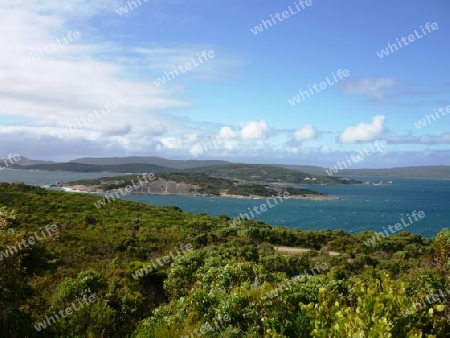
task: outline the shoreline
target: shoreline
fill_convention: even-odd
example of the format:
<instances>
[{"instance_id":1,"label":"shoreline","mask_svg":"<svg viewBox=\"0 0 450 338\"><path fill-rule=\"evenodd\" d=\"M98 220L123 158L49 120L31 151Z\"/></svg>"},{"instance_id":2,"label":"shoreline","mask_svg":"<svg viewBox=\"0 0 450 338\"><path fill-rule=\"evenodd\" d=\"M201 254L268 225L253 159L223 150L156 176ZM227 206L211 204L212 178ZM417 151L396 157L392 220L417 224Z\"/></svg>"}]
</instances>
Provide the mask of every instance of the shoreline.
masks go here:
<instances>
[{"instance_id":1,"label":"shoreline","mask_svg":"<svg viewBox=\"0 0 450 338\"><path fill-rule=\"evenodd\" d=\"M193 194L185 193L149 193L133 192L122 196L131 195L138 195L161 196L174 196L197 197L224 198L248 199L259 200L263 200L275 196L265 196L251 195L247 196L241 195L235 195L224 193L220 193L220 195L215 195L192 193ZM84 185L76 185L72 186L65 186L55 187L59 190L71 193L80 193L89 194L104 195L108 192L104 191L100 191L97 189ZM343 200L342 198L335 196L331 195L309 194L311 195L306 194L304 195L290 195L288 199L322 201L334 201ZM114 193L116 191L111 189L110 193Z\"/></svg>"},{"instance_id":2,"label":"shoreline","mask_svg":"<svg viewBox=\"0 0 450 338\"><path fill-rule=\"evenodd\" d=\"M309 200L327 201L331 200L335 201L336 200L344 200L341 198L336 196L330 195L317 195L311 194L313 195L290 195L288 199ZM250 196L234 195L222 194L219 196L213 196L216 197L225 197L234 198L249 199L253 199L257 200L262 199L266 199L274 197L275 196Z\"/></svg>"},{"instance_id":3,"label":"shoreline","mask_svg":"<svg viewBox=\"0 0 450 338\"><path fill-rule=\"evenodd\" d=\"M380 176L374 175L376 176L370 175L353 175L343 174L342 177L361 178L374 178L379 179L377 178L392 179L412 179L431 180L450 180L450 177L446 178L440 177L420 177L400 176Z\"/></svg>"}]
</instances>

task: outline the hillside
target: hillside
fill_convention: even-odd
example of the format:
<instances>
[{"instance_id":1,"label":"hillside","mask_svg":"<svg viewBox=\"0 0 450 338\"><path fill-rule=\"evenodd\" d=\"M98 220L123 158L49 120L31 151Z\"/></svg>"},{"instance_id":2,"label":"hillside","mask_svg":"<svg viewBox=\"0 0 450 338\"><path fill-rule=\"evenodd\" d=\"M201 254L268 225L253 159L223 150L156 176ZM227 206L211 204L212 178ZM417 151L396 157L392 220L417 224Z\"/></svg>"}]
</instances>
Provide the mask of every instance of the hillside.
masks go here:
<instances>
[{"instance_id":1,"label":"hillside","mask_svg":"<svg viewBox=\"0 0 450 338\"><path fill-rule=\"evenodd\" d=\"M385 169L348 169L340 171L339 175L370 176L396 177L417 178L425 178L446 179L450 179L450 166L417 166L415 167L400 167Z\"/></svg>"},{"instance_id":2,"label":"hillside","mask_svg":"<svg viewBox=\"0 0 450 338\"><path fill-rule=\"evenodd\" d=\"M319 175L326 175L325 169L321 167L317 166L305 165L295 165L275 164L270 164L268 165L290 169L295 170L303 172L310 174Z\"/></svg>"},{"instance_id":3,"label":"hillside","mask_svg":"<svg viewBox=\"0 0 450 338\"><path fill-rule=\"evenodd\" d=\"M270 197L286 191L294 198L299 197L307 197L327 199L333 199L333 197L307 189L298 189L290 187L282 187L278 185L264 185L238 182L226 179L213 177L200 173L172 173L170 174L160 174L153 180L148 182L144 182L133 189L133 193L150 194L175 194L195 196L199 195L216 196L257 197ZM77 190L90 192L103 193L107 191L115 192L119 189L128 186L133 186L133 182L138 182L140 175L127 175L129 176L107 177L91 180L86 180L70 182L65 184L60 184L61 187L70 187Z\"/></svg>"},{"instance_id":4,"label":"hillside","mask_svg":"<svg viewBox=\"0 0 450 338\"><path fill-rule=\"evenodd\" d=\"M184 172L199 173L205 173L213 176L250 181L298 183L305 184L339 184L356 183L349 181L339 181L339 177L329 177L326 173L325 169L317 166L301 165L269 164L253 164L231 163L226 161L214 160L171 160L158 157L130 156L129 157L81 158L63 163L24 159L9 167L17 169L25 169L59 171L90 172L135 173L151 172L158 173ZM339 171L339 175L348 176L402 177L419 178L450 179L450 166L414 166L412 167L399 167L384 169L346 169ZM308 177L317 180L304 181Z\"/></svg>"},{"instance_id":5,"label":"hillside","mask_svg":"<svg viewBox=\"0 0 450 338\"><path fill-rule=\"evenodd\" d=\"M153 173L157 174L164 173L200 173L215 177L236 180L266 184L282 183L314 185L321 184L352 184L360 182L345 178L333 177L309 174L296 170L267 165L251 164L221 164L210 166L180 170L149 164L136 163L103 165L93 164L84 164L72 162L66 163L40 164L25 166L12 165L11 168L57 171L92 172L127 173Z\"/></svg>"},{"instance_id":6,"label":"hillside","mask_svg":"<svg viewBox=\"0 0 450 338\"><path fill-rule=\"evenodd\" d=\"M36 170L55 171L89 172L98 172L121 173L142 173L146 172L161 173L174 171L174 169L159 166L151 164L145 164L137 163L114 165L102 165L84 164L72 162L66 163L37 164L24 166L16 165L12 165L9 167L16 169Z\"/></svg>"},{"instance_id":7,"label":"hillside","mask_svg":"<svg viewBox=\"0 0 450 338\"><path fill-rule=\"evenodd\" d=\"M52 164L56 162L50 161L36 160L32 160L25 157L21 156L21 160L15 163L18 165L22 166L26 166L38 164Z\"/></svg>"},{"instance_id":8,"label":"hillside","mask_svg":"<svg viewBox=\"0 0 450 338\"><path fill-rule=\"evenodd\" d=\"M109 165L140 164L150 164L162 167L165 167L173 169L187 169L221 164L225 164L230 163L226 161L214 160L171 160L159 157L147 156L149 157L141 156L130 156L128 157L104 157L106 158L91 157L81 158L70 161L75 163L97 165Z\"/></svg>"},{"instance_id":9,"label":"hillside","mask_svg":"<svg viewBox=\"0 0 450 338\"><path fill-rule=\"evenodd\" d=\"M227 164L186 170L189 172L193 172L204 173L213 176L247 181L271 183L312 184L348 184L361 183L350 179L344 179L337 177L332 177L321 175L310 174L296 170L269 165L249 164Z\"/></svg>"},{"instance_id":10,"label":"hillside","mask_svg":"<svg viewBox=\"0 0 450 338\"><path fill-rule=\"evenodd\" d=\"M365 335L370 337L381 336L406 337L415 332L444 337L450 328L446 320L448 299L444 298L414 309L414 304L449 287L446 277L449 272L447 265L450 233L444 231L432 241L405 232L390 236L370 245L363 244L375 238L371 232L350 235L342 231L304 231L268 226L261 222L245 221L230 225L232 220L225 216L214 217L203 214L184 213L177 207L160 207L119 200L98 210L92 206L98 197L85 194L71 194L22 185L0 184L0 324L4 337L138 337L163 338L188 336L208 323L213 325L208 337L284 337L319 337L346 337L359 332L373 332ZM15 252L8 249L23 239L35 238L39 232L41 240ZM72 306L75 301L79 309L67 316L47 322L45 318ZM42 240L41 230L51 223L58 231ZM88 295L95 295L93 302L81 308L78 300ZM364 328L348 326L349 322L364 323Z\"/></svg>"}]
</instances>

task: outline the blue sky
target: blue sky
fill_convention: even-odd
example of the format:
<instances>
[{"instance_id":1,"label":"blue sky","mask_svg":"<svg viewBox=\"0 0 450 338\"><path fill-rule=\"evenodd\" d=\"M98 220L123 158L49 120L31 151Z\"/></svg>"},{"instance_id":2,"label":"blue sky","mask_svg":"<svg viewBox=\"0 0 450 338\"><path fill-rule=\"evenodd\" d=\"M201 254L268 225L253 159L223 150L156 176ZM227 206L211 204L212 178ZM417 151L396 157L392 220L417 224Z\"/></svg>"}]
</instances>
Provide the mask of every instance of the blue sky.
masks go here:
<instances>
[{"instance_id":1,"label":"blue sky","mask_svg":"<svg viewBox=\"0 0 450 338\"><path fill-rule=\"evenodd\" d=\"M36 159L66 160L84 156L112 156L145 155L184 159L221 159L245 162L303 164L331 166L379 140L387 140L388 147L356 164L354 168L439 164L450 164L450 113L417 128L417 122L441 107L449 106L450 68L446 63L448 59L450 30L446 23L450 10L449 1L310 1L298 12L254 34L251 30L278 13L295 9L297 1L235 1L183 1L135 0L136 8L130 9L131 1L113 0L76 0L63 4L56 0L0 1L0 10L5 13L2 31L9 33L0 38L5 51L0 57L0 157L13 153ZM155 81L178 65L183 65L204 51L214 51L214 57L157 87ZM314 84L318 84L340 70L348 70L350 75L293 105L287 101ZM69 123L74 124L109 102L117 104L118 108L62 133ZM398 39L416 33L421 37L381 58L376 54ZM43 52L39 58L36 53L63 37L68 39L69 32L81 35L51 53ZM437 26L424 34L421 27L435 22Z\"/></svg>"}]
</instances>

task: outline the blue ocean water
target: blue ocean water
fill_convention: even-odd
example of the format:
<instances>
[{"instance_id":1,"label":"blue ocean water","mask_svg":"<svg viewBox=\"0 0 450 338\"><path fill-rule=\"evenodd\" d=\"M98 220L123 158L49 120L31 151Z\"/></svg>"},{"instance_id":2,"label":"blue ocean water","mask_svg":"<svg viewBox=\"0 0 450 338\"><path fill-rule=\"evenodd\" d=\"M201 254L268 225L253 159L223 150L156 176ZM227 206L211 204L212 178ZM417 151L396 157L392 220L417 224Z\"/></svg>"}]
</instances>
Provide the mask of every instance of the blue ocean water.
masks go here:
<instances>
[{"instance_id":1,"label":"blue ocean water","mask_svg":"<svg viewBox=\"0 0 450 338\"><path fill-rule=\"evenodd\" d=\"M52 184L58 181L63 182L73 181L87 179L93 179L103 177L117 176L119 174L105 173L86 173L74 172L52 171L30 170L17 170L6 168L8 169L0 170L0 182L6 182L10 183L17 182L22 182L26 184L31 185L44 186Z\"/></svg>"},{"instance_id":2,"label":"blue ocean water","mask_svg":"<svg viewBox=\"0 0 450 338\"><path fill-rule=\"evenodd\" d=\"M254 212L255 220L260 220L272 225L278 225L290 228L309 229L342 229L350 233L366 230L383 231L383 227L401 222L401 217L408 223L407 215L414 211L424 211L426 216L422 219L409 225L406 230L427 237L435 236L443 227L450 227L450 180L433 180L394 178L394 185L306 186L317 191L341 197L340 201L324 201L286 200L258 215ZM238 217L240 213L248 213L248 209L263 204L266 200L258 200L227 198L219 198L149 195L135 195L131 194L121 198L161 206L172 205L180 207L183 211L195 213L204 213L216 215L227 215L231 217ZM78 173L12 170L5 169L0 172L0 181L11 182L23 182L27 184L44 186L59 181L67 181L117 175L104 173ZM377 182L381 180L385 182L392 178L351 177L362 181Z\"/></svg>"},{"instance_id":3,"label":"blue ocean water","mask_svg":"<svg viewBox=\"0 0 450 338\"><path fill-rule=\"evenodd\" d=\"M314 186L309 188L340 197L344 200L331 201L286 200L258 215L254 212L255 220L260 220L272 225L279 225L294 229L342 229L350 233L360 232L366 230L383 231L383 227L401 222L402 217L409 224L407 216L414 210L425 212L425 217L414 222L405 229L410 232L419 234L425 237L434 237L443 227L450 227L450 180L431 180L398 178L394 180L394 184L389 185ZM175 196L129 195L122 198L145 203L159 205L176 205L184 211L195 213L203 213L233 217L238 217L240 213L248 212L248 208L261 205L266 200L257 200L226 198L216 198ZM374 182L391 180L391 178L352 177L364 181Z\"/></svg>"}]
</instances>

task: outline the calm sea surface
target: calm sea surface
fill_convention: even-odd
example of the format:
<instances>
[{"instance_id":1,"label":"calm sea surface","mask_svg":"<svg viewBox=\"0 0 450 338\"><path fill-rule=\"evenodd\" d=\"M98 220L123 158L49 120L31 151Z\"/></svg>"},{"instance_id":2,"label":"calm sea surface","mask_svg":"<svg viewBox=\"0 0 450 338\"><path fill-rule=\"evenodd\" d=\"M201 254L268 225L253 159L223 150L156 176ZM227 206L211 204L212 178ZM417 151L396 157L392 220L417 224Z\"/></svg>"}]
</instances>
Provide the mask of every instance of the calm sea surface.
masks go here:
<instances>
[{"instance_id":1,"label":"calm sea surface","mask_svg":"<svg viewBox=\"0 0 450 338\"><path fill-rule=\"evenodd\" d=\"M394 185L312 186L314 190L344 198L339 201L320 201L286 200L258 215L254 211L255 219L263 221L271 225L279 225L291 228L308 229L342 229L350 233L366 230L383 231L382 227L400 222L403 217L408 224L407 215L414 211L425 211L426 217L410 225L406 229L411 232L427 237L435 236L444 227L450 227L450 180L403 179L394 179ZM173 196L139 195L130 194L122 198L148 204L161 205L172 205L180 207L184 211L195 213L203 213L236 217L254 207L266 203L265 200L250 200L246 199ZM66 181L116 175L101 173L37 172L13 170L2 170L0 174L0 181L14 182L19 181L34 185L47 185L57 181ZM388 178L353 177L362 181L377 182L381 180L387 182Z\"/></svg>"},{"instance_id":2,"label":"calm sea surface","mask_svg":"<svg viewBox=\"0 0 450 338\"><path fill-rule=\"evenodd\" d=\"M90 173L68 172L56 172L32 170L17 170L5 169L0 171L0 182L24 182L25 184L43 186L49 185L59 181L65 182L86 179L91 179L103 177L118 176L118 174L104 173Z\"/></svg>"}]
</instances>

